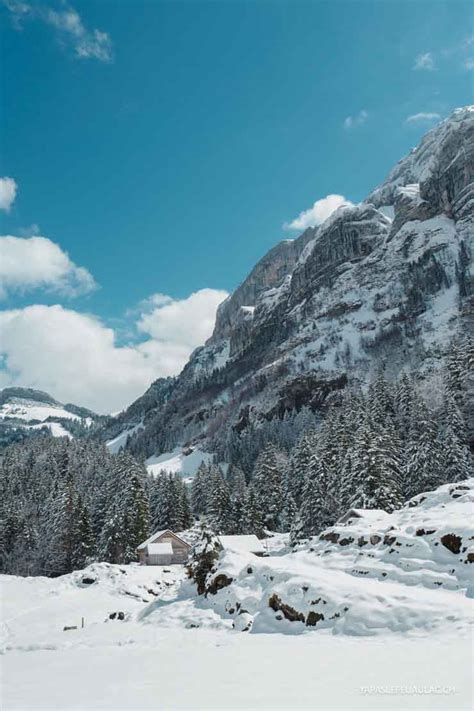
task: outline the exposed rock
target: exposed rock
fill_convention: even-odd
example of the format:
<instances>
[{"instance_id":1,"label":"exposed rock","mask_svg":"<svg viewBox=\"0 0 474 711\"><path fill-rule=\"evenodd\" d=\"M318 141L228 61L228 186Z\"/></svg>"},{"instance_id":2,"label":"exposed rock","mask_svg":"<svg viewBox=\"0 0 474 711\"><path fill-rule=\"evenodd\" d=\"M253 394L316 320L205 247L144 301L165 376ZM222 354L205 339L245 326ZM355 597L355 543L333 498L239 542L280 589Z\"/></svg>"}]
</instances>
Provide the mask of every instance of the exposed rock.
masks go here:
<instances>
[{"instance_id":1,"label":"exposed rock","mask_svg":"<svg viewBox=\"0 0 474 711\"><path fill-rule=\"evenodd\" d=\"M208 585L206 589L206 593L215 594L220 590L228 586L232 583L233 579L229 577L223 573L221 573L214 578L213 578L209 585Z\"/></svg>"},{"instance_id":2,"label":"exposed rock","mask_svg":"<svg viewBox=\"0 0 474 711\"><path fill-rule=\"evenodd\" d=\"M96 581L96 579L91 577L84 577L83 579L82 577L81 583L84 585L90 585L95 583Z\"/></svg>"},{"instance_id":3,"label":"exposed rock","mask_svg":"<svg viewBox=\"0 0 474 711\"><path fill-rule=\"evenodd\" d=\"M440 540L443 546L455 554L459 554L461 550L462 538L454 534L445 534Z\"/></svg>"},{"instance_id":4,"label":"exposed rock","mask_svg":"<svg viewBox=\"0 0 474 711\"><path fill-rule=\"evenodd\" d=\"M316 626L317 622L321 620L324 620L324 615L316 612L314 611L310 611L307 616L306 619L306 625L309 626Z\"/></svg>"},{"instance_id":5,"label":"exposed rock","mask_svg":"<svg viewBox=\"0 0 474 711\"><path fill-rule=\"evenodd\" d=\"M349 537L345 538L341 538L338 542L340 546L345 546L351 544L354 540L353 538Z\"/></svg>"},{"instance_id":6,"label":"exposed rock","mask_svg":"<svg viewBox=\"0 0 474 711\"><path fill-rule=\"evenodd\" d=\"M434 533L435 533L435 530L434 529L428 530L426 530L422 528L416 530L416 536L421 536L430 535Z\"/></svg>"},{"instance_id":7,"label":"exposed rock","mask_svg":"<svg viewBox=\"0 0 474 711\"><path fill-rule=\"evenodd\" d=\"M116 620L123 621L125 618L125 613L122 611L116 611L118 612L113 612L109 614L109 619L112 620Z\"/></svg>"},{"instance_id":8,"label":"exposed rock","mask_svg":"<svg viewBox=\"0 0 474 711\"><path fill-rule=\"evenodd\" d=\"M333 543L337 543L339 539L339 534L333 531L329 531L328 533L320 535L320 539L323 540L329 541Z\"/></svg>"},{"instance_id":9,"label":"exposed rock","mask_svg":"<svg viewBox=\"0 0 474 711\"><path fill-rule=\"evenodd\" d=\"M275 612L280 611L287 620L292 621L297 621L304 622L305 618L303 613L299 612L290 606L282 602L282 601L276 593L275 593L270 596L268 603L269 607L273 609Z\"/></svg>"}]
</instances>

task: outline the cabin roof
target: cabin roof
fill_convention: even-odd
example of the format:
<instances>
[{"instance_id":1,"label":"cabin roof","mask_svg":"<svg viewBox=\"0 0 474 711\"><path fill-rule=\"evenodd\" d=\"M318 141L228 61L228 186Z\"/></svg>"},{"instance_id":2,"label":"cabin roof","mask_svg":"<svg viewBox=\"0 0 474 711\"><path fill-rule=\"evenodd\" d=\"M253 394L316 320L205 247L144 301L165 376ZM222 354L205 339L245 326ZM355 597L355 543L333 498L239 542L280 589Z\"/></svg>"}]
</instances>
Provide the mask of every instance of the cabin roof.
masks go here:
<instances>
[{"instance_id":1,"label":"cabin roof","mask_svg":"<svg viewBox=\"0 0 474 711\"><path fill-rule=\"evenodd\" d=\"M254 535L225 535L217 537L224 551L228 549L240 552L264 553L265 549L260 540Z\"/></svg>"},{"instance_id":2,"label":"cabin roof","mask_svg":"<svg viewBox=\"0 0 474 711\"><path fill-rule=\"evenodd\" d=\"M154 533L146 540L140 544L137 548L137 550L144 550L148 546L158 541L163 535L168 533L181 542L189 548L190 548L189 544L168 528L164 530L158 531Z\"/></svg>"}]
</instances>

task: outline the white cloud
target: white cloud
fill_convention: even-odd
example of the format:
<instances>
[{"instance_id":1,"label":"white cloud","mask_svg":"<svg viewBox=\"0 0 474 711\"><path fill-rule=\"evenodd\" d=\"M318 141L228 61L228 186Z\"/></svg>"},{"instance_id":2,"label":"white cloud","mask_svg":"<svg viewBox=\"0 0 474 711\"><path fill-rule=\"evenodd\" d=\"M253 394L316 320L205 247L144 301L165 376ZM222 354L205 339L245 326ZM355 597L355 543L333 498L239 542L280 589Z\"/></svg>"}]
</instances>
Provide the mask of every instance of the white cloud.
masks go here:
<instances>
[{"instance_id":1,"label":"white cloud","mask_svg":"<svg viewBox=\"0 0 474 711\"><path fill-rule=\"evenodd\" d=\"M38 288L42 288L69 296L73 296L93 290L97 286L91 274L83 267L78 267L59 246L47 238L38 236L27 238L12 236L0 236L0 299L12 292L17 291L21 292Z\"/></svg>"},{"instance_id":2,"label":"white cloud","mask_svg":"<svg viewBox=\"0 0 474 711\"><path fill-rule=\"evenodd\" d=\"M284 228L294 230L304 230L322 223L337 209L344 205L348 206L353 204L343 196L336 194L330 194L324 198L316 201L310 209L302 212L291 223L285 223Z\"/></svg>"},{"instance_id":3,"label":"white cloud","mask_svg":"<svg viewBox=\"0 0 474 711\"><path fill-rule=\"evenodd\" d=\"M18 187L16 182L12 177L4 177L0 178L0 209L8 212L10 209L15 199L17 193Z\"/></svg>"},{"instance_id":4,"label":"white cloud","mask_svg":"<svg viewBox=\"0 0 474 711\"><path fill-rule=\"evenodd\" d=\"M359 113L353 116L349 116L344 119L343 125L345 129L350 129L359 126L363 124L367 121L369 114L364 108Z\"/></svg>"},{"instance_id":5,"label":"white cloud","mask_svg":"<svg viewBox=\"0 0 474 711\"><path fill-rule=\"evenodd\" d=\"M470 70L474 70L474 58L467 58L469 59L465 59L463 65L465 69Z\"/></svg>"},{"instance_id":6,"label":"white cloud","mask_svg":"<svg viewBox=\"0 0 474 711\"><path fill-rule=\"evenodd\" d=\"M433 71L435 68L435 62L432 53L427 52L418 55L415 59L415 62L413 68L414 70Z\"/></svg>"},{"instance_id":7,"label":"white cloud","mask_svg":"<svg viewBox=\"0 0 474 711\"><path fill-rule=\"evenodd\" d=\"M149 335L158 342L174 343L192 349L204 343L207 338L211 335L215 319L215 315L218 305L228 296L227 292L208 288L204 288L181 300L176 300L162 294L154 294L145 304L145 311L141 316L137 324L138 330Z\"/></svg>"},{"instance_id":8,"label":"white cloud","mask_svg":"<svg viewBox=\"0 0 474 711\"><path fill-rule=\"evenodd\" d=\"M71 7L66 7L57 10L46 6L42 3L34 2L27 3L20 0L3 0L5 5L10 12L16 29L21 29L24 21L29 20L38 20L54 28L61 43L72 48L76 59L94 59L107 63L113 60L112 42L108 34L97 29L90 29L86 27L77 11Z\"/></svg>"},{"instance_id":9,"label":"white cloud","mask_svg":"<svg viewBox=\"0 0 474 711\"><path fill-rule=\"evenodd\" d=\"M440 114L433 112L421 112L416 114L408 116L405 120L405 122L410 124L417 123L423 123L435 121L439 120L441 118Z\"/></svg>"},{"instance_id":10,"label":"white cloud","mask_svg":"<svg viewBox=\"0 0 474 711\"><path fill-rule=\"evenodd\" d=\"M185 364L192 350L206 340L212 333L217 305L227 296L226 292L209 289L203 289L180 301L160 295L147 301L138 323L140 330L152 336L142 343L118 346L114 329L107 327L96 317L67 309L60 305L51 306L37 305L3 312L0 316L0 329L2 333L0 353L3 358L3 368L0 372L1 385L22 385L46 390L63 402L72 402L87 406L100 413L113 412L124 408L145 391L151 382L159 377L177 374Z\"/></svg>"}]
</instances>

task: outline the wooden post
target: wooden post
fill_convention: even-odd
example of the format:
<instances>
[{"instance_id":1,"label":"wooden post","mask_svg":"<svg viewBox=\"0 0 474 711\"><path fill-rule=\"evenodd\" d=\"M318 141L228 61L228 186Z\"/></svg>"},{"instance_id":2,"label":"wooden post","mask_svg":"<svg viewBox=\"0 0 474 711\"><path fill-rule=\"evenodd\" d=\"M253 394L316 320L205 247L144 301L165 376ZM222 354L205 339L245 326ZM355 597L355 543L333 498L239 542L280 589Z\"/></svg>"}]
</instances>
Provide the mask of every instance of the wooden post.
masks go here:
<instances>
[{"instance_id":1,"label":"wooden post","mask_svg":"<svg viewBox=\"0 0 474 711\"><path fill-rule=\"evenodd\" d=\"M82 617L81 620L81 628L84 628L84 617Z\"/></svg>"}]
</instances>

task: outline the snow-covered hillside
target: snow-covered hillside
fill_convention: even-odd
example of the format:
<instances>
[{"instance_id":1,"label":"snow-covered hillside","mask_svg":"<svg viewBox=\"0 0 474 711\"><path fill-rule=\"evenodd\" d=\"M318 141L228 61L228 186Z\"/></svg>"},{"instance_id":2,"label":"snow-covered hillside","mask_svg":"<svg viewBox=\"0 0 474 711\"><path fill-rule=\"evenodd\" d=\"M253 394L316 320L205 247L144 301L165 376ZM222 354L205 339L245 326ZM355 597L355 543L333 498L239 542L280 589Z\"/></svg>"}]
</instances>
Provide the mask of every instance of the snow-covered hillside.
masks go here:
<instances>
[{"instance_id":1,"label":"snow-covered hillside","mask_svg":"<svg viewBox=\"0 0 474 711\"><path fill-rule=\"evenodd\" d=\"M148 567L99 563L56 579L0 576L2 600L2 709L70 709L74 708L141 709L250 709L329 708L366 709L423 708L466 709L471 707L472 576L474 479L419 496L402 509L377 520L349 522L329 529L297 552L285 554L270 545L276 554L265 558L229 551L223 552L208 582L208 596L199 596L182 566Z\"/></svg>"},{"instance_id":2,"label":"snow-covered hillside","mask_svg":"<svg viewBox=\"0 0 474 711\"><path fill-rule=\"evenodd\" d=\"M0 422L3 429L14 428L21 428L27 431L48 428L53 436L58 437L66 436L71 438L71 434L60 421L67 420L89 426L96 416L94 413L84 408L69 404L64 405L56 400L47 393L29 388L12 387L3 389L0 393Z\"/></svg>"},{"instance_id":3,"label":"snow-covered hillside","mask_svg":"<svg viewBox=\"0 0 474 711\"><path fill-rule=\"evenodd\" d=\"M206 452L202 452L199 448L187 448L177 447L171 452L166 452L157 456L153 456L146 460L147 470L152 474L156 475L163 471L174 474L178 474L185 479L192 478L195 474L199 466L203 463L209 463L212 459L212 454Z\"/></svg>"}]
</instances>

